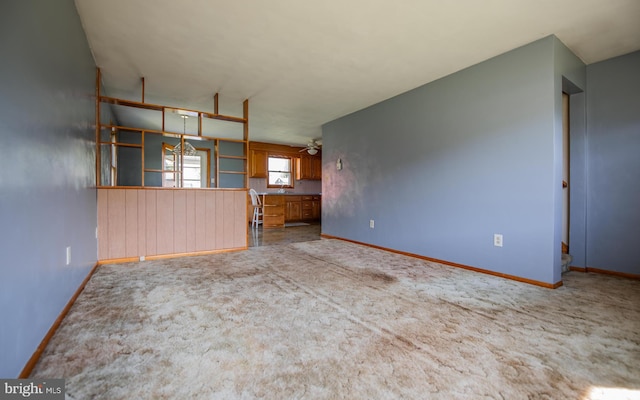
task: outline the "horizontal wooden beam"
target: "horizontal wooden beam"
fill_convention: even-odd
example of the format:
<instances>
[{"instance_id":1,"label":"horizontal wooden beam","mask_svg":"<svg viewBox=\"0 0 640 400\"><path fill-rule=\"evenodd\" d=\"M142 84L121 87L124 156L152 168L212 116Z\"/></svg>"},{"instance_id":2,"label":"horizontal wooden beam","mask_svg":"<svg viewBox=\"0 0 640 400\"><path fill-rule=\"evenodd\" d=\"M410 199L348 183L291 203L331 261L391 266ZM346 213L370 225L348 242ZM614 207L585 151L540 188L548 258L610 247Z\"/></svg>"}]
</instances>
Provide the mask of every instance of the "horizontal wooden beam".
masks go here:
<instances>
[{"instance_id":1,"label":"horizontal wooden beam","mask_svg":"<svg viewBox=\"0 0 640 400\"><path fill-rule=\"evenodd\" d=\"M214 140L228 142L240 143L244 143L244 141L240 139L232 139L196 135L187 133L156 130L123 126L115 125L100 125L101 128L105 128L109 129L113 128L124 131L157 134L169 137L173 137L178 138L182 136L190 140Z\"/></svg>"},{"instance_id":2,"label":"horizontal wooden beam","mask_svg":"<svg viewBox=\"0 0 640 400\"><path fill-rule=\"evenodd\" d=\"M127 147L141 148L143 147L142 144L136 144L121 142L101 141L100 140L99 144L104 145L114 145L118 146Z\"/></svg>"},{"instance_id":3,"label":"horizontal wooden beam","mask_svg":"<svg viewBox=\"0 0 640 400\"><path fill-rule=\"evenodd\" d=\"M163 111L164 106L141 102L122 99L115 98L106 96L101 96L99 101L106 103L144 109L158 111Z\"/></svg>"},{"instance_id":4,"label":"horizontal wooden beam","mask_svg":"<svg viewBox=\"0 0 640 400\"><path fill-rule=\"evenodd\" d=\"M209 118L212 119L223 120L232 122L245 123L246 119L239 117L230 116L219 114L214 114L203 112L202 113L203 117Z\"/></svg>"},{"instance_id":5,"label":"horizontal wooden beam","mask_svg":"<svg viewBox=\"0 0 640 400\"><path fill-rule=\"evenodd\" d=\"M246 118L225 115L196 110L181 108L171 107L160 105L135 101L116 98L105 96L101 96L99 101L106 103L131 107L156 111L171 110L181 110L190 113L194 113L203 117L213 119L241 123L247 122Z\"/></svg>"}]
</instances>

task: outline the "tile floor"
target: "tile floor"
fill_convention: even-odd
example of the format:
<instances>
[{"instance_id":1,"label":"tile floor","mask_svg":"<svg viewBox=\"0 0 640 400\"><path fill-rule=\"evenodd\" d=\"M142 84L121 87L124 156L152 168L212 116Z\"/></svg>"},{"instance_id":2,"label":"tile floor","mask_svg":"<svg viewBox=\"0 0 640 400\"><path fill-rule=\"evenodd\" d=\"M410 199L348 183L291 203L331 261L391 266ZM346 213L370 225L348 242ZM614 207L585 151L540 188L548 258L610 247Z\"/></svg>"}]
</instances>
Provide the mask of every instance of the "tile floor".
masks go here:
<instances>
[{"instance_id":1,"label":"tile floor","mask_svg":"<svg viewBox=\"0 0 640 400\"><path fill-rule=\"evenodd\" d=\"M274 228L264 229L260 226L256 228L249 227L248 232L248 247L266 246L290 243L311 241L316 240L320 240L321 228L320 222L313 222L308 225L279 228Z\"/></svg>"}]
</instances>

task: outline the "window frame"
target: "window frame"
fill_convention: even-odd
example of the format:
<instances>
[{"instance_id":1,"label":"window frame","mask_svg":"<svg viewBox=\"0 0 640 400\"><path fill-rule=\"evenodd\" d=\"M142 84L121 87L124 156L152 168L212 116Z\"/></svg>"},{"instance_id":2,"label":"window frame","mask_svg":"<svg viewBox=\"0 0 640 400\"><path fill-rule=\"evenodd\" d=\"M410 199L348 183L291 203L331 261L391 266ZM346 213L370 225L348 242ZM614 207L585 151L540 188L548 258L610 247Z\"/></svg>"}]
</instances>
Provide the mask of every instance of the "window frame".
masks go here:
<instances>
[{"instance_id":1,"label":"window frame","mask_svg":"<svg viewBox=\"0 0 640 400\"><path fill-rule=\"evenodd\" d=\"M294 172L294 168L295 164L294 161L294 157L287 155L271 154L267 154L267 177L266 181L267 185L267 188L283 188L294 189L294 179L295 177ZM289 163L289 171L271 170L269 166L269 158L287 159ZM289 185L272 184L270 182L270 176L272 172L281 174L285 173L290 174Z\"/></svg>"},{"instance_id":2,"label":"window frame","mask_svg":"<svg viewBox=\"0 0 640 400\"><path fill-rule=\"evenodd\" d=\"M210 149L195 147L198 152L198 156L200 159L200 174L201 172L200 186L204 181L205 185L196 187L184 186L184 162L181 163L180 156L175 154L172 155L166 154L171 152L175 146L164 142L162 144L162 166L161 170L162 176L162 187L177 188L184 188L188 189L197 188L211 188L211 181L210 174L211 166ZM174 169L170 170L166 169L166 158L171 156L173 157ZM165 184L173 180L174 186L166 186ZM174 179L168 178L168 175L173 175ZM187 180L191 182L196 180Z\"/></svg>"}]
</instances>

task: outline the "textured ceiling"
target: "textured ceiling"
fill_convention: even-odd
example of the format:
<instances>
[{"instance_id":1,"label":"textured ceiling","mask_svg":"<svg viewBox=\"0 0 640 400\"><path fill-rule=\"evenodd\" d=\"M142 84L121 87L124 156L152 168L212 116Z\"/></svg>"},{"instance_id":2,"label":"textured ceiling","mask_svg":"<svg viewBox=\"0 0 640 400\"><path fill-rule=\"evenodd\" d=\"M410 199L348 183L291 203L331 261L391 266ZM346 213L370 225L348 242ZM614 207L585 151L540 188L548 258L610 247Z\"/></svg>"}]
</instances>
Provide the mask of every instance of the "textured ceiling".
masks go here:
<instances>
[{"instance_id":1,"label":"textured ceiling","mask_svg":"<svg viewBox=\"0 0 640 400\"><path fill-rule=\"evenodd\" d=\"M250 140L301 145L313 138L320 138L322 124L553 33L587 64L640 49L640 0L407 0L319 0L76 0L76 5L97 65L101 68L106 95L138 100L141 95L141 77L145 76L145 101L207 111L213 111L213 93L220 92L220 113L242 116L242 100L248 97L250 105Z\"/></svg>"}]
</instances>

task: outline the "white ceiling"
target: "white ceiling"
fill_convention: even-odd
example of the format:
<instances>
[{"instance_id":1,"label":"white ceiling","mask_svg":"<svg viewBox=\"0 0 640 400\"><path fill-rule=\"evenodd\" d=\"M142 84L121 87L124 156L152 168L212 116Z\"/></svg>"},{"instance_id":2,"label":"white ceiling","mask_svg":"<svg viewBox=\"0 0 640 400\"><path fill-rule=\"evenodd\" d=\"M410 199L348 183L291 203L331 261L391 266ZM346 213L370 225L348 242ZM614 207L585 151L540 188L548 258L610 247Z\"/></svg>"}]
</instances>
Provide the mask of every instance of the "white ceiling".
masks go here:
<instances>
[{"instance_id":1,"label":"white ceiling","mask_svg":"<svg viewBox=\"0 0 640 400\"><path fill-rule=\"evenodd\" d=\"M321 0L75 0L96 64L101 68L106 95L141 100L141 77L145 76L145 101L207 111L213 111L213 93L220 92L220 113L242 116L242 100L249 98L250 140L301 145L313 138L320 138L322 124L553 33L587 64L640 49L640 0Z\"/></svg>"}]
</instances>

